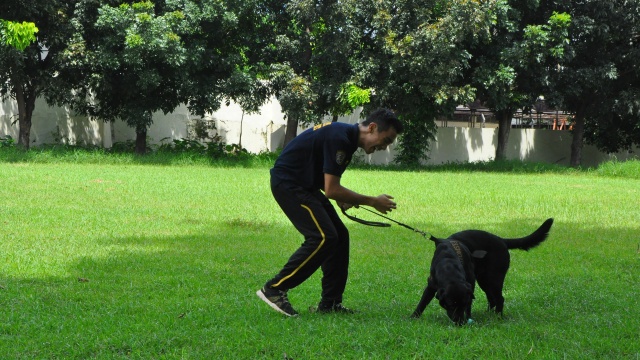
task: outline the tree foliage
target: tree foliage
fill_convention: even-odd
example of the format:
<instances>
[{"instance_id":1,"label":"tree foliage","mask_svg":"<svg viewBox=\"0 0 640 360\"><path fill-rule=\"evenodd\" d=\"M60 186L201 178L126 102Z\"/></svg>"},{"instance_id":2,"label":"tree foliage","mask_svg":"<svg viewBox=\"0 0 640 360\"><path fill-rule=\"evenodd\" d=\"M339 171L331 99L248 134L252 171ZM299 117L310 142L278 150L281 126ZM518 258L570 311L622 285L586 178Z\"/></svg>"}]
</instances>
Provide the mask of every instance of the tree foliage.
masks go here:
<instances>
[{"instance_id":1,"label":"tree foliage","mask_svg":"<svg viewBox=\"0 0 640 360\"><path fill-rule=\"evenodd\" d=\"M473 89L462 81L463 70L469 67L470 55L467 44L487 41L489 35L488 30L492 20L492 2L458 1L383 1L358 3L355 20L359 33L358 46L355 50L353 65L356 75L365 87L375 90L367 109L382 106L394 109L405 124L406 131L400 139L400 153L395 160L407 164L416 164L425 157L436 130L435 121L436 116L451 113L457 104L465 102L473 97Z\"/></svg>"},{"instance_id":2,"label":"tree foliage","mask_svg":"<svg viewBox=\"0 0 640 360\"><path fill-rule=\"evenodd\" d=\"M239 104L245 112L257 112L259 108L270 95L268 87L264 82L265 62L257 53L256 48L261 42L262 35L257 31L257 25L261 20L261 15L255 10L253 1L224 1L210 0L196 1L166 0L166 10L181 11L186 15L185 24L189 28L182 36L182 41L187 51L186 63L182 70L187 74L182 89L182 94L191 111L202 116L206 113L218 110L223 103L228 104L232 100Z\"/></svg>"},{"instance_id":3,"label":"tree foliage","mask_svg":"<svg viewBox=\"0 0 640 360\"><path fill-rule=\"evenodd\" d=\"M436 132L435 117L451 115L456 105L481 102L493 110L500 122L496 159L505 158L512 113L517 109L528 111L541 94L551 105L574 113L575 120L572 164L579 164L583 140L607 151L626 149L640 142L640 74L637 66L640 8L638 0L589 1L541 0L382 0L371 2L352 0L311 1L239 0L169 0L147 1L107 0L99 2L88 0L34 2L19 0L0 3L0 10L6 20L1 22L0 92L18 100L21 145L28 148L31 117L36 98L44 95L48 102L71 106L77 111L108 122L120 118L136 130L138 153L145 150L146 131L152 125L154 112L170 112L184 102L194 114L203 116L234 100L247 112L256 112L264 101L275 94L287 118L286 142L295 136L298 126L319 122L326 116L345 115L364 105L363 115L380 105L397 111L407 130L400 139L399 163L416 164L428 156L429 144Z\"/></svg>"},{"instance_id":4,"label":"tree foliage","mask_svg":"<svg viewBox=\"0 0 640 360\"><path fill-rule=\"evenodd\" d=\"M20 23L6 20L0 19L0 44L7 45L19 50L22 51L32 43L36 41L36 34L38 29L34 23L24 21Z\"/></svg>"},{"instance_id":5,"label":"tree foliage","mask_svg":"<svg viewBox=\"0 0 640 360\"><path fill-rule=\"evenodd\" d=\"M572 14L573 19L570 34L571 41L569 50L566 54L561 67L554 69L552 96L561 108L574 114L574 126L572 148L571 165L580 166L583 143L591 143L606 151L617 151L630 148L634 144L640 144L640 114L639 110L640 78L637 62L640 51L640 2L633 0L615 0L606 2L590 1L564 2L565 10Z\"/></svg>"},{"instance_id":6,"label":"tree foliage","mask_svg":"<svg viewBox=\"0 0 640 360\"><path fill-rule=\"evenodd\" d=\"M259 12L262 16L258 30L262 34L261 41L255 48L257 54L268 63L268 70L265 74L272 92L279 101L287 118L287 132L285 138L285 143L295 136L299 124L303 125L320 122L325 115L339 116L349 113L368 100L369 89L363 86L361 80L354 74L354 50L359 47L358 38L360 29L354 26L353 19L356 15L359 2L354 0L317 2L308 0L293 0L286 2L265 0L259 2Z\"/></svg>"},{"instance_id":7,"label":"tree foliage","mask_svg":"<svg viewBox=\"0 0 640 360\"><path fill-rule=\"evenodd\" d=\"M73 44L73 52L67 53L69 62L76 65L68 69L69 79L75 79L74 83L66 83L67 87L75 93L73 104L75 109L106 121L121 119L137 130L136 151L142 154L146 148L146 130L152 123L152 116L155 111L171 112L182 102L178 95L181 82L185 79L181 68L185 63L187 53L181 40L181 34L185 29L183 23L185 16L179 11L156 14L155 5L148 1L129 3L111 6L107 4L91 9L92 4L85 3L83 8L79 8L77 14L90 15L76 19L77 35Z\"/></svg>"},{"instance_id":8,"label":"tree foliage","mask_svg":"<svg viewBox=\"0 0 640 360\"><path fill-rule=\"evenodd\" d=\"M248 14L248 6L241 3L206 0L202 1L166 1L155 4L149 1L98 5L91 2L84 3L76 13L77 36L72 42L72 50L67 53L70 66L65 74L67 94L72 94L74 108L93 117L106 121L121 119L136 130L136 152L143 153L146 148L146 132L153 122L153 113L159 111L169 113L182 103L186 103L192 112L200 115L217 110L223 102L236 101L248 111L256 111L268 94L248 65L245 54L247 38L242 31L241 14Z\"/></svg>"}]
</instances>

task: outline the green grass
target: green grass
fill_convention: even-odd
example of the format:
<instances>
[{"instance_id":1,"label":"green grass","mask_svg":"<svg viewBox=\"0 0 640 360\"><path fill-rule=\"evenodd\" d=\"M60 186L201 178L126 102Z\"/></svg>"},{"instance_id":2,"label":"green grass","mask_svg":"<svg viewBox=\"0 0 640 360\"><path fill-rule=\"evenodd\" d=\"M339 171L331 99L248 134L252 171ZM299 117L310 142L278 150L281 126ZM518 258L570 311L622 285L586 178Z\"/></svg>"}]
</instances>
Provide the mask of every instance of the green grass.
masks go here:
<instances>
[{"instance_id":1,"label":"green grass","mask_svg":"<svg viewBox=\"0 0 640 360\"><path fill-rule=\"evenodd\" d=\"M640 281L640 191L637 161L606 164L596 169L568 169L521 163L494 164L452 164L415 171L361 167L346 171L342 183L355 190L370 194L389 193L396 198L399 208L388 216L440 237L467 228L480 228L509 238L528 234L550 216L556 220L547 242L528 252L512 251L512 266L505 283L505 314L502 319L486 311L485 295L477 288L473 326L454 327L434 301L419 320L408 319L423 290L434 245L419 235L401 227L371 228L345 220L351 231L351 268L344 304L359 311L353 316L323 316L307 311L319 301L320 273L289 293L292 303L301 313L300 318L284 318L256 298L255 291L282 266L302 240L278 208L268 189L269 156L218 162L187 155L154 155L150 158L89 152L21 152L0 149L0 328L0 359L281 359L286 355L294 359L460 359L605 359L640 359L638 285ZM349 213L371 220L385 220L355 208Z\"/></svg>"}]
</instances>

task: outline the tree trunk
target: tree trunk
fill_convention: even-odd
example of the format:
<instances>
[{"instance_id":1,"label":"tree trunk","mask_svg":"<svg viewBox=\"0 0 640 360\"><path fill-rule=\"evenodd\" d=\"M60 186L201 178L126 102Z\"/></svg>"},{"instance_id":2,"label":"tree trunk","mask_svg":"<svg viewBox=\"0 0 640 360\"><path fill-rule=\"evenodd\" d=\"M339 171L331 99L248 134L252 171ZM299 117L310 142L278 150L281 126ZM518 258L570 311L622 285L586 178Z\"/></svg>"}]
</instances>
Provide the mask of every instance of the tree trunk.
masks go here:
<instances>
[{"instance_id":1,"label":"tree trunk","mask_svg":"<svg viewBox=\"0 0 640 360\"><path fill-rule=\"evenodd\" d=\"M287 144L297 136L298 120L289 116L288 115L284 141L283 148L287 146Z\"/></svg>"},{"instance_id":2,"label":"tree trunk","mask_svg":"<svg viewBox=\"0 0 640 360\"><path fill-rule=\"evenodd\" d=\"M511 126L511 120L513 112L510 108L505 110L501 110L496 112L496 117L498 120L499 125L498 128L498 137L495 158L496 161L506 160L507 157L506 154L508 142Z\"/></svg>"},{"instance_id":3,"label":"tree trunk","mask_svg":"<svg viewBox=\"0 0 640 360\"><path fill-rule=\"evenodd\" d=\"M32 116L35 105L35 89L25 89L22 82L18 79L14 79L12 82L14 86L14 90L18 107L18 115L19 133L17 147L28 151L30 145L30 132L32 124Z\"/></svg>"},{"instance_id":4,"label":"tree trunk","mask_svg":"<svg viewBox=\"0 0 640 360\"><path fill-rule=\"evenodd\" d=\"M240 126L239 141L238 145L242 150L242 143L243 125L244 111L243 109L241 117Z\"/></svg>"},{"instance_id":5,"label":"tree trunk","mask_svg":"<svg viewBox=\"0 0 640 360\"><path fill-rule=\"evenodd\" d=\"M143 156L146 152L146 143L147 131L146 127L142 128L143 127L138 127L137 126L136 131L135 153Z\"/></svg>"},{"instance_id":6,"label":"tree trunk","mask_svg":"<svg viewBox=\"0 0 640 360\"><path fill-rule=\"evenodd\" d=\"M577 167L581 165L582 150L584 142L584 111L576 111L576 114L574 120L572 136L570 167Z\"/></svg>"}]
</instances>

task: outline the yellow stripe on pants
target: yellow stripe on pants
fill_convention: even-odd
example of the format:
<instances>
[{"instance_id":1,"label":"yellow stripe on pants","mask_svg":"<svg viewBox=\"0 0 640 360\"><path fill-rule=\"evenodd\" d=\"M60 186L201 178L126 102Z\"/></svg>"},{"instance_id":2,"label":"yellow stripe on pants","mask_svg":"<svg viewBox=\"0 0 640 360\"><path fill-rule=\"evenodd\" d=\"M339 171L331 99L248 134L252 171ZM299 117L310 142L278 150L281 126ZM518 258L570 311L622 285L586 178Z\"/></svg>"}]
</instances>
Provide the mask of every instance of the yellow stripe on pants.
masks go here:
<instances>
[{"instance_id":1,"label":"yellow stripe on pants","mask_svg":"<svg viewBox=\"0 0 640 360\"><path fill-rule=\"evenodd\" d=\"M273 287L277 287L284 281L295 275L304 265L309 262L314 255L318 252L325 242L326 237L314 215L311 209L304 205L300 205L309 212L310 215L317 227L322 237L320 244L314 252L304 261L289 275L281 279L278 283L271 285Z\"/></svg>"}]
</instances>

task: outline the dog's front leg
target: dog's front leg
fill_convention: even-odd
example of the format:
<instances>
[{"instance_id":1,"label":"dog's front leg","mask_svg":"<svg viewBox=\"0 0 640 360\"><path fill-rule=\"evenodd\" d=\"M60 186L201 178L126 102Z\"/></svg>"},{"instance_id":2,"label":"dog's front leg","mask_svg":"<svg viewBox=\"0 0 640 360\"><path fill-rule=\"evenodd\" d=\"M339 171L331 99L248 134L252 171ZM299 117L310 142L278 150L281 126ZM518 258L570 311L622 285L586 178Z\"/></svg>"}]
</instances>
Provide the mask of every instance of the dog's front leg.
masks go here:
<instances>
[{"instance_id":1,"label":"dog's front leg","mask_svg":"<svg viewBox=\"0 0 640 360\"><path fill-rule=\"evenodd\" d=\"M421 298L421 299L416 308L411 316L413 318L419 318L425 309L426 307L434 297L436 293L436 289L428 285L425 289Z\"/></svg>"},{"instance_id":2,"label":"dog's front leg","mask_svg":"<svg viewBox=\"0 0 640 360\"><path fill-rule=\"evenodd\" d=\"M472 302L471 302L466 310L466 318L467 320L472 319L471 312L472 306Z\"/></svg>"},{"instance_id":3,"label":"dog's front leg","mask_svg":"<svg viewBox=\"0 0 640 360\"><path fill-rule=\"evenodd\" d=\"M472 290L471 297L469 304L466 310L466 316L467 320L472 319L471 314L472 306L473 302L475 299L475 277L472 277L473 282L471 283L470 284Z\"/></svg>"}]
</instances>

